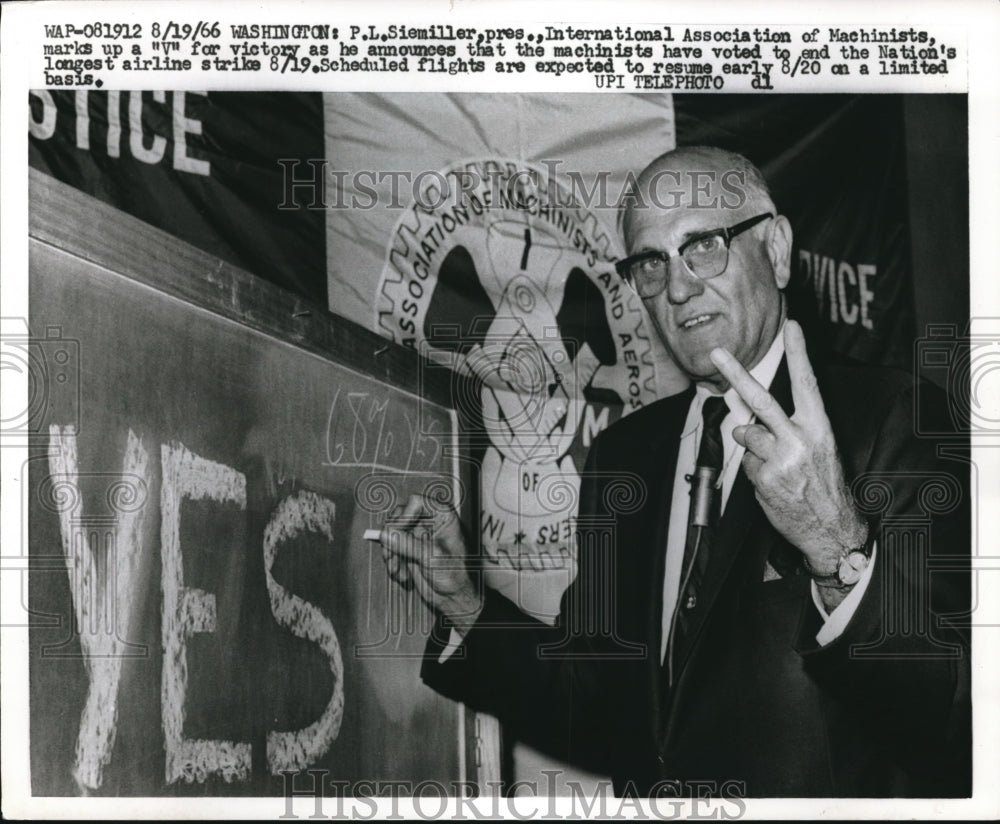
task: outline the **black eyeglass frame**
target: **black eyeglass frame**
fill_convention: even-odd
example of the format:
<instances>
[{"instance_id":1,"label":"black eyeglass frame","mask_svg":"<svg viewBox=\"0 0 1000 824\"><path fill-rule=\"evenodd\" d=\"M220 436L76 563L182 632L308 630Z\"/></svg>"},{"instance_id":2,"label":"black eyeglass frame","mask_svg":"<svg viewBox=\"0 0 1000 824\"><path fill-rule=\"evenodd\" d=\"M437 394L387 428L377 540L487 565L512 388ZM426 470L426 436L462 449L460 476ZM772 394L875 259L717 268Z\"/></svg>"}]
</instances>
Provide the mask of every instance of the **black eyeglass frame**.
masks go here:
<instances>
[{"instance_id":1,"label":"black eyeglass frame","mask_svg":"<svg viewBox=\"0 0 1000 824\"><path fill-rule=\"evenodd\" d=\"M701 280L708 280L722 274L728 266L728 254L732 239L752 228L765 220L775 217L774 213L768 212L753 217L729 227L723 227L704 232L690 238L678 247L676 253L684 263L685 267L691 276ZM684 251L697 242L716 235L722 238L727 252L726 263L719 271L713 275L703 277L694 273L684 257ZM669 260L670 254L657 250L646 250L616 262L615 267L619 276L632 290L638 292L629 271L636 264L645 260L656 259L665 264ZM663 288L652 294L646 295L644 299L655 297L663 291ZM664 289L668 280L666 277L663 282Z\"/></svg>"}]
</instances>

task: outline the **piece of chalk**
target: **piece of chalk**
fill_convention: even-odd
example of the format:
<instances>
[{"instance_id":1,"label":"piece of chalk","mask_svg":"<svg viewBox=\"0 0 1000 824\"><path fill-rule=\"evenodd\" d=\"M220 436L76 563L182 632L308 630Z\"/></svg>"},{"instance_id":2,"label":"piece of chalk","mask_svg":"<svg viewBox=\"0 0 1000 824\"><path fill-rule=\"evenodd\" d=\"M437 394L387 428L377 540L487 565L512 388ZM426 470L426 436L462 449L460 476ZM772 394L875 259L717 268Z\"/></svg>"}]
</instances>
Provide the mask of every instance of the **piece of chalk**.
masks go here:
<instances>
[{"instance_id":1,"label":"piece of chalk","mask_svg":"<svg viewBox=\"0 0 1000 824\"><path fill-rule=\"evenodd\" d=\"M373 541L377 541L381 540L381 530L377 529L368 529L364 531L363 538L364 540Z\"/></svg>"}]
</instances>

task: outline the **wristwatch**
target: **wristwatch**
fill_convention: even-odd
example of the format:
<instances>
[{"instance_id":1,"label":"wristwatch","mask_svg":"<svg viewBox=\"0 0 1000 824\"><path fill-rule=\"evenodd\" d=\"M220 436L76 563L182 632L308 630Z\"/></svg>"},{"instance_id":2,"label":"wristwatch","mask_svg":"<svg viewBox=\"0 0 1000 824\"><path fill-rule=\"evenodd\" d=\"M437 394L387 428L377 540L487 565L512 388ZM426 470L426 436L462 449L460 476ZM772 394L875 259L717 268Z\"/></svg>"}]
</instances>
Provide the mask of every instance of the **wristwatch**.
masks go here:
<instances>
[{"instance_id":1,"label":"wristwatch","mask_svg":"<svg viewBox=\"0 0 1000 824\"><path fill-rule=\"evenodd\" d=\"M870 561L873 543L873 530L869 529L869 535L861 546L846 551L839 559L836 571L832 573L818 573L813 570L805 556L803 556L803 563L806 570L818 586L837 589L846 589L852 587L860 580Z\"/></svg>"}]
</instances>

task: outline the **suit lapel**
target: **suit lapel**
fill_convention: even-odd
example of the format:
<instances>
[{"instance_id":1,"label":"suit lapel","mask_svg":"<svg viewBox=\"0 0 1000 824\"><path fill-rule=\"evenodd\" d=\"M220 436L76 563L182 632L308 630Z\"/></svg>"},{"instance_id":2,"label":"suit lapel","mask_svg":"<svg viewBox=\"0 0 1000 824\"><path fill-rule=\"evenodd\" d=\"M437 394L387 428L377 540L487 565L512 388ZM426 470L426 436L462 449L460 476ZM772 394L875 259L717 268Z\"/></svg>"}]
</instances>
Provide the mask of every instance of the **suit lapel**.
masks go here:
<instances>
[{"instance_id":1,"label":"suit lapel","mask_svg":"<svg viewBox=\"0 0 1000 824\"><path fill-rule=\"evenodd\" d=\"M715 537L698 604L690 617L690 630L684 640L684 644L676 652L676 673L678 682L692 653L697 646L699 637L736 560L740 557L749 536L758 530L771 528L755 496L753 486L741 468L738 472ZM786 362L783 357L769 391L789 417L793 411L790 383Z\"/></svg>"}]
</instances>

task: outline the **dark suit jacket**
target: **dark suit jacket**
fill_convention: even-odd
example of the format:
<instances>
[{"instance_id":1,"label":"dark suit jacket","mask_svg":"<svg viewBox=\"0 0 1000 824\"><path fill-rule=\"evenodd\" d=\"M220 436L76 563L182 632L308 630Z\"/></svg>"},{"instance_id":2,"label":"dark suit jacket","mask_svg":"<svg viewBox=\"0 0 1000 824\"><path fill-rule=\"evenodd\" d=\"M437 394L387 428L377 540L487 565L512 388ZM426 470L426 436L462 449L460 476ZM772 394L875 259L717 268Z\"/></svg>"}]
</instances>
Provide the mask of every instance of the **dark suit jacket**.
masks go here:
<instances>
[{"instance_id":1,"label":"dark suit jacket","mask_svg":"<svg viewBox=\"0 0 1000 824\"><path fill-rule=\"evenodd\" d=\"M845 633L822 649L814 641L821 622L799 554L768 523L741 469L725 509L686 644L678 650L676 686L667 691L659 661L664 553L678 442L693 390L658 401L616 423L595 440L582 476L577 577L564 596L559 624L552 628L525 617L509 599L488 590L482 615L452 659L437 663L445 630L431 638L422 676L433 689L500 718L508 731L555 756L612 776L619 792L659 793L686 792L674 782L714 781L715 793L768 796L964 796L971 792L968 644L962 632L941 624L940 616L969 610L969 577L961 561L969 552L968 464L937 455L938 442L915 431L946 427L944 405L929 400L930 386L916 391L910 376L880 368L842 365L816 371L849 483L879 538L873 578ZM792 406L787 367L783 363L770 390L788 412ZM928 558L955 556L957 570L929 572ZM764 581L767 561L784 577ZM919 419L915 414L916 395L923 401Z\"/></svg>"}]
</instances>

